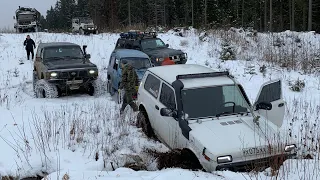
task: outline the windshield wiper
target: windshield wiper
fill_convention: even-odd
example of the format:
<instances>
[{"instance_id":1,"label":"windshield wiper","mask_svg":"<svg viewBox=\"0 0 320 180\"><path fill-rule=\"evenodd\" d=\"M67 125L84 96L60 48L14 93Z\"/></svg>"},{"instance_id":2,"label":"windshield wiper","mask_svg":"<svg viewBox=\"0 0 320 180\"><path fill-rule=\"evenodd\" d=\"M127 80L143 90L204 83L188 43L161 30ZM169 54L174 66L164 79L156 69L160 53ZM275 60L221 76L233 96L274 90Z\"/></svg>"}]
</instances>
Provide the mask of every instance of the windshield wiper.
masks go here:
<instances>
[{"instance_id":1,"label":"windshield wiper","mask_svg":"<svg viewBox=\"0 0 320 180\"><path fill-rule=\"evenodd\" d=\"M245 113L249 113L247 112L224 112L216 114L216 117L219 117L223 115L238 115L236 114L244 115Z\"/></svg>"},{"instance_id":2,"label":"windshield wiper","mask_svg":"<svg viewBox=\"0 0 320 180\"><path fill-rule=\"evenodd\" d=\"M68 56L63 56L63 58L67 58L78 59L84 59L80 57Z\"/></svg>"},{"instance_id":3,"label":"windshield wiper","mask_svg":"<svg viewBox=\"0 0 320 180\"><path fill-rule=\"evenodd\" d=\"M61 60L65 58L60 57L49 57L44 59L49 60Z\"/></svg>"}]
</instances>

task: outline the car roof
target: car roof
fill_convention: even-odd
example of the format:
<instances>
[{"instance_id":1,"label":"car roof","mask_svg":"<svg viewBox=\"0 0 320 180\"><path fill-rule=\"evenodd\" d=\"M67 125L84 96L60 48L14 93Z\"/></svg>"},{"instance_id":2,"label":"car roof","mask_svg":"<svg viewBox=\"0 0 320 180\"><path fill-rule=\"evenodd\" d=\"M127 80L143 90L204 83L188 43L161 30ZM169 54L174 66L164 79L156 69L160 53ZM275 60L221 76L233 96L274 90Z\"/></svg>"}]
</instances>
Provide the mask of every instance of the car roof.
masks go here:
<instances>
[{"instance_id":1,"label":"car roof","mask_svg":"<svg viewBox=\"0 0 320 180\"><path fill-rule=\"evenodd\" d=\"M211 68L196 64L175 64L177 65L158 66L150 68L147 70L149 71L163 80L170 84L171 84L176 80L176 76L179 75L193 74L206 73L218 72L219 71L215 71ZM225 85L234 84L234 83L229 77L225 76L220 76L218 77L209 77L201 78L185 79L181 79L184 85L184 88L192 88L208 86L223 85Z\"/></svg>"},{"instance_id":2,"label":"car roof","mask_svg":"<svg viewBox=\"0 0 320 180\"><path fill-rule=\"evenodd\" d=\"M38 46L42 48L49 47L65 46L79 46L78 44L67 42L49 42L47 43L40 43Z\"/></svg>"},{"instance_id":3,"label":"car roof","mask_svg":"<svg viewBox=\"0 0 320 180\"><path fill-rule=\"evenodd\" d=\"M132 49L118 49L114 50L114 52L115 53L117 58L119 59L129 57L134 57L149 58L149 56L141 51Z\"/></svg>"}]
</instances>

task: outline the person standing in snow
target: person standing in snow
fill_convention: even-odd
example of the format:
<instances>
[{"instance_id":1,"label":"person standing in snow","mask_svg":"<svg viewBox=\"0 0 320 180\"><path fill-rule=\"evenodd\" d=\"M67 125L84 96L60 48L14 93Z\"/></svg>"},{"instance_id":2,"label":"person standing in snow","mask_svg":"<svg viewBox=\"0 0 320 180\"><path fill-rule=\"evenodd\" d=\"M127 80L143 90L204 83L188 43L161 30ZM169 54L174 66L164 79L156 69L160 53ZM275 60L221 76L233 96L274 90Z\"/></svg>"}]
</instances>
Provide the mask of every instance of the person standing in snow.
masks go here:
<instances>
[{"instance_id":1,"label":"person standing in snow","mask_svg":"<svg viewBox=\"0 0 320 180\"><path fill-rule=\"evenodd\" d=\"M24 40L24 44L27 54L27 58L29 61L30 53L32 54L32 60L34 57L34 48L36 48L35 41L34 43L33 38L32 40L28 34L27 37L25 41Z\"/></svg>"},{"instance_id":2,"label":"person standing in snow","mask_svg":"<svg viewBox=\"0 0 320 180\"><path fill-rule=\"evenodd\" d=\"M138 77L135 70L133 66L129 64L126 60L122 60L122 64L121 62L122 68L122 77L120 85L119 90L124 89L123 101L122 106L120 110L120 114L123 114L123 112L126 106L129 104L134 111L134 112L138 111L138 107L137 106L133 100L133 96L137 93L136 90L136 86L138 83Z\"/></svg>"},{"instance_id":3,"label":"person standing in snow","mask_svg":"<svg viewBox=\"0 0 320 180\"><path fill-rule=\"evenodd\" d=\"M168 65L174 65L175 63L172 59L171 61L169 57L166 57L162 63L161 62L161 66Z\"/></svg>"}]
</instances>

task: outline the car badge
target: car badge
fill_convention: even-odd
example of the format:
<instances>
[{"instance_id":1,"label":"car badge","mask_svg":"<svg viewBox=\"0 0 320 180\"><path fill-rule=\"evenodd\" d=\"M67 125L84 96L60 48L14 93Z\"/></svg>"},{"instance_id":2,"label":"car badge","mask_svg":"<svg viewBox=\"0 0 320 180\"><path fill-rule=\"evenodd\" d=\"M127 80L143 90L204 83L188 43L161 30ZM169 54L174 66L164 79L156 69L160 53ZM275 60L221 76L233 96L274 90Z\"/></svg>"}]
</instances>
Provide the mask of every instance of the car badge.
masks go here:
<instances>
[{"instance_id":1,"label":"car badge","mask_svg":"<svg viewBox=\"0 0 320 180\"><path fill-rule=\"evenodd\" d=\"M76 72L72 72L71 75L75 76L76 74Z\"/></svg>"}]
</instances>

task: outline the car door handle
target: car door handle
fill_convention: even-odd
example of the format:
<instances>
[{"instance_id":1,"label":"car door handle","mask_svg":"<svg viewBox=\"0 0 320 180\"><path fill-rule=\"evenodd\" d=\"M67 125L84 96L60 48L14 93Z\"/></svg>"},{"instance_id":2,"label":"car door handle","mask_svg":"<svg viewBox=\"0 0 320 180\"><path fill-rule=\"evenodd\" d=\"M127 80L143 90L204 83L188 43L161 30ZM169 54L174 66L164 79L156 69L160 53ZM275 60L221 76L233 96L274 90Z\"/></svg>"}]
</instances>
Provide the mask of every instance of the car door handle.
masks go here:
<instances>
[{"instance_id":1,"label":"car door handle","mask_svg":"<svg viewBox=\"0 0 320 180\"><path fill-rule=\"evenodd\" d=\"M280 107L284 106L284 103L280 103L279 105L278 103L278 107Z\"/></svg>"},{"instance_id":2,"label":"car door handle","mask_svg":"<svg viewBox=\"0 0 320 180\"><path fill-rule=\"evenodd\" d=\"M156 104L155 107L155 109L159 110L159 108Z\"/></svg>"}]
</instances>

